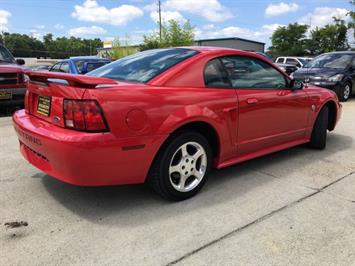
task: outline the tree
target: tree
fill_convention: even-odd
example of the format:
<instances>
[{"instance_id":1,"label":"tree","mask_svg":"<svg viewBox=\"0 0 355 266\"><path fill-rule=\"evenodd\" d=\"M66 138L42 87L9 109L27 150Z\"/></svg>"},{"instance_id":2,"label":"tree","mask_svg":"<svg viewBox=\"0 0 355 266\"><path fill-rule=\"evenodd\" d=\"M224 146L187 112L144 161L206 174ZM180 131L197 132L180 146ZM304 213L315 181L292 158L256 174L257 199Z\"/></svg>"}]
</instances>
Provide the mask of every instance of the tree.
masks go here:
<instances>
[{"instance_id":1,"label":"tree","mask_svg":"<svg viewBox=\"0 0 355 266\"><path fill-rule=\"evenodd\" d=\"M46 56L46 50L43 43L39 40L37 39L24 34L13 33L11 34L7 32L5 32L1 34L1 38L2 42L6 44L6 46L12 53L15 57L27 57Z\"/></svg>"},{"instance_id":2,"label":"tree","mask_svg":"<svg viewBox=\"0 0 355 266\"><path fill-rule=\"evenodd\" d=\"M114 39L113 44L112 50L109 55L109 56L112 60L116 60L123 57L139 52L137 51L139 50L137 46L132 46L128 35L126 35L124 40L123 43L122 45L122 43L118 37Z\"/></svg>"},{"instance_id":3,"label":"tree","mask_svg":"<svg viewBox=\"0 0 355 266\"><path fill-rule=\"evenodd\" d=\"M355 10L354 12L353 10L349 12L349 14L352 20L353 21L349 22L348 27L353 30L353 35L355 39ZM355 0L351 0L350 3L353 5L355 5Z\"/></svg>"},{"instance_id":4,"label":"tree","mask_svg":"<svg viewBox=\"0 0 355 266\"><path fill-rule=\"evenodd\" d=\"M287 55L293 55L295 56L304 55L305 51L306 38L306 34L308 27L307 25L303 25L296 23L294 23L284 27L280 27L276 30L274 32L271 38L272 42L272 46L269 48L270 52L274 57L278 56Z\"/></svg>"},{"instance_id":5,"label":"tree","mask_svg":"<svg viewBox=\"0 0 355 266\"><path fill-rule=\"evenodd\" d=\"M329 24L321 28L317 28L311 31L311 37L308 43L309 49L313 54L320 54L322 53L348 49L349 47L347 40L347 32L348 28L344 20L334 18L335 24Z\"/></svg>"},{"instance_id":6,"label":"tree","mask_svg":"<svg viewBox=\"0 0 355 266\"><path fill-rule=\"evenodd\" d=\"M25 34L11 33L6 32L1 34L0 35L0 42L5 43L6 47L10 50L15 57L41 57L64 58L77 55L89 55L96 54L96 48L102 47L102 41L99 39L84 39L72 37L68 38L66 37L54 38L53 34L49 33L43 36L43 41L37 39L29 36Z\"/></svg>"},{"instance_id":7,"label":"tree","mask_svg":"<svg viewBox=\"0 0 355 266\"><path fill-rule=\"evenodd\" d=\"M169 20L168 23L163 24L162 28L162 32L161 39L158 32L153 33L150 35L143 35L143 43L140 47L141 51L150 49L159 48L169 47L184 46L188 46L194 44L194 35L193 28L188 20L183 25L179 24L176 20Z\"/></svg>"}]
</instances>

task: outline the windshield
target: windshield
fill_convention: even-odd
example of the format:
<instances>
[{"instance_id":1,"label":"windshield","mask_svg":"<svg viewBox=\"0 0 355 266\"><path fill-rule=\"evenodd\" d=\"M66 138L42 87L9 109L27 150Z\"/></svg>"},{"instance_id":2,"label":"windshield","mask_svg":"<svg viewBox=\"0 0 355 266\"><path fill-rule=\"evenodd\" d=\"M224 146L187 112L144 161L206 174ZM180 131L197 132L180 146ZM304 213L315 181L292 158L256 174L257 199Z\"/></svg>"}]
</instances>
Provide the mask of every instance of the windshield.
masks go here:
<instances>
[{"instance_id":1,"label":"windshield","mask_svg":"<svg viewBox=\"0 0 355 266\"><path fill-rule=\"evenodd\" d=\"M325 54L318 57L309 62L308 63L306 67L309 68L326 68L345 69L350 64L352 59L352 55L348 54L340 54L335 53L331 54Z\"/></svg>"},{"instance_id":2,"label":"windshield","mask_svg":"<svg viewBox=\"0 0 355 266\"><path fill-rule=\"evenodd\" d=\"M299 58L297 59L304 65L306 65L308 63L305 59Z\"/></svg>"},{"instance_id":3,"label":"windshield","mask_svg":"<svg viewBox=\"0 0 355 266\"><path fill-rule=\"evenodd\" d=\"M173 66L198 53L197 51L184 48L174 48L170 49L160 49L150 50L139 53L123 58L99 68L87 74L88 75L108 78L120 81L129 81L145 83Z\"/></svg>"},{"instance_id":4,"label":"windshield","mask_svg":"<svg viewBox=\"0 0 355 266\"><path fill-rule=\"evenodd\" d=\"M2 61L4 62L15 63L14 57L11 54L6 48L0 45L0 62Z\"/></svg>"}]
</instances>

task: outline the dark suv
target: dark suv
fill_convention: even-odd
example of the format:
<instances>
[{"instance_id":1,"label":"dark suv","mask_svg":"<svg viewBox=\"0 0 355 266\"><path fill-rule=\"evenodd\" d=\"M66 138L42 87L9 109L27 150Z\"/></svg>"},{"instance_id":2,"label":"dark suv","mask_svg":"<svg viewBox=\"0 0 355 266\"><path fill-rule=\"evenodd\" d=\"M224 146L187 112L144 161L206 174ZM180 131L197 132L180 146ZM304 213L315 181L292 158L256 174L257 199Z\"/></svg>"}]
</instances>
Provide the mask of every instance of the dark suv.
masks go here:
<instances>
[{"instance_id":1,"label":"dark suv","mask_svg":"<svg viewBox=\"0 0 355 266\"><path fill-rule=\"evenodd\" d=\"M355 52L347 51L342 52L335 52L323 54L310 61L305 67L300 69L293 73L293 77L298 80L308 83L335 91L341 101L347 101L355 91L354 87L355 81Z\"/></svg>"},{"instance_id":2,"label":"dark suv","mask_svg":"<svg viewBox=\"0 0 355 266\"><path fill-rule=\"evenodd\" d=\"M12 55L4 46L0 44L0 111L6 106L23 106L25 91L24 72L25 68L19 65L24 65L24 59L19 59L15 60L15 59Z\"/></svg>"}]
</instances>

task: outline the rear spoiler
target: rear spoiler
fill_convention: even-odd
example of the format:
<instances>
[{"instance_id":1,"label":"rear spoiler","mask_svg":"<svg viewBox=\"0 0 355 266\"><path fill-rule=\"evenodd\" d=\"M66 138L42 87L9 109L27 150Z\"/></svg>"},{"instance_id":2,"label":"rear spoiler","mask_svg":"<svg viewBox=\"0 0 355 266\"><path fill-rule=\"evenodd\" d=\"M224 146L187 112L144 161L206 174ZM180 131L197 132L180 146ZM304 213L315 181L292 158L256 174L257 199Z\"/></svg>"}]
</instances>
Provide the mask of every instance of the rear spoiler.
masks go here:
<instances>
[{"instance_id":1,"label":"rear spoiler","mask_svg":"<svg viewBox=\"0 0 355 266\"><path fill-rule=\"evenodd\" d=\"M85 88L108 87L112 86L117 84L118 82L111 79L105 78L97 77L82 75L78 75L63 73L43 71L26 71L25 74L29 77L30 81L34 83L41 83L47 85L50 83L59 83L65 85L69 85L75 87Z\"/></svg>"}]
</instances>

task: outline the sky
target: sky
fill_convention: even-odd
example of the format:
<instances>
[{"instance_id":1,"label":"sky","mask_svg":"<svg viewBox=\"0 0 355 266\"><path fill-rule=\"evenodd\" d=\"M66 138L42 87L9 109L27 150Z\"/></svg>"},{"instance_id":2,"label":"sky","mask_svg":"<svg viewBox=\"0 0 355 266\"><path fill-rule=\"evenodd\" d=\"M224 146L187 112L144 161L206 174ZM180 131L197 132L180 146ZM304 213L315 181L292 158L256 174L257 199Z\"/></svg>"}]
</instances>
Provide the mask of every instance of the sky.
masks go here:
<instances>
[{"instance_id":1,"label":"sky","mask_svg":"<svg viewBox=\"0 0 355 266\"><path fill-rule=\"evenodd\" d=\"M64 36L72 36L86 38L99 38L103 40L111 40L118 37L122 43L127 37L131 44L140 44L143 34L149 34L157 29L158 10L157 5L158 0L0 0L0 31L7 31L13 33L23 33L31 35L39 39L46 33L53 33L55 37ZM280 26L296 22L310 25L311 28L320 27L332 22L334 16L343 19L349 19L346 15L353 7L348 0L303 0L285 1L263 0L162 0L162 17L164 22L173 19L183 22L189 20L194 27L195 39L202 39L232 37L239 37L264 42L269 46L272 32Z\"/></svg>"}]
</instances>

